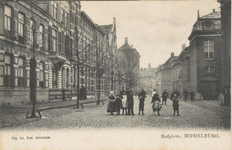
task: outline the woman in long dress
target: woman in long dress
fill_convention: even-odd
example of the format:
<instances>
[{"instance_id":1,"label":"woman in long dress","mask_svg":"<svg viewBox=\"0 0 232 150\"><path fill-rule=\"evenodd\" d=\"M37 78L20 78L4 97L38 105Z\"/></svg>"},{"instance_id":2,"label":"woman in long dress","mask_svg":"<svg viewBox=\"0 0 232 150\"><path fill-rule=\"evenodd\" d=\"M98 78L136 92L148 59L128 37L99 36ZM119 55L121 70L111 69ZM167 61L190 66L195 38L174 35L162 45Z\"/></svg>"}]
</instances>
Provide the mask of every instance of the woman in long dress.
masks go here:
<instances>
[{"instance_id":1,"label":"woman in long dress","mask_svg":"<svg viewBox=\"0 0 232 150\"><path fill-rule=\"evenodd\" d=\"M115 98L114 93L112 90L110 93L110 96L108 97L109 101L107 109L107 112L110 112L111 115L114 115L113 112L116 112L115 106L114 102L115 104Z\"/></svg>"},{"instance_id":2,"label":"woman in long dress","mask_svg":"<svg viewBox=\"0 0 232 150\"><path fill-rule=\"evenodd\" d=\"M127 115L128 104L127 97L127 93L124 91L122 94L122 108L123 112L122 110L122 115L124 115L124 110L126 115Z\"/></svg>"}]
</instances>

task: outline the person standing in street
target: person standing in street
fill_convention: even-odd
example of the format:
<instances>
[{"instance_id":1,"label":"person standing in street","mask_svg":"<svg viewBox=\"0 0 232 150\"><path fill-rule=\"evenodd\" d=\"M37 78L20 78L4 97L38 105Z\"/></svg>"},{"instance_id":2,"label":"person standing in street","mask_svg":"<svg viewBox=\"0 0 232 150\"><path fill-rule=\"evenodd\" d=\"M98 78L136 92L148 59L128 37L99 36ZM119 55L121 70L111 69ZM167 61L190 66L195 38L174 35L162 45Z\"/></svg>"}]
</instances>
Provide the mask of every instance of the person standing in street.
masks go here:
<instances>
[{"instance_id":1,"label":"person standing in street","mask_svg":"<svg viewBox=\"0 0 232 150\"><path fill-rule=\"evenodd\" d=\"M190 98L193 103L194 97L194 93L191 89L190 94Z\"/></svg>"},{"instance_id":2,"label":"person standing in street","mask_svg":"<svg viewBox=\"0 0 232 150\"><path fill-rule=\"evenodd\" d=\"M153 103L152 107L154 112L156 112L157 110L158 116L160 116L160 111L162 107L162 105L160 103L160 99L158 94L157 94L155 89L154 88L152 95L152 99L151 103Z\"/></svg>"},{"instance_id":3,"label":"person standing in street","mask_svg":"<svg viewBox=\"0 0 232 150\"><path fill-rule=\"evenodd\" d=\"M121 104L122 111L122 115L124 115L124 111L125 111L125 115L127 115L128 103L127 97L127 93L124 91L123 90L122 97L122 106Z\"/></svg>"},{"instance_id":4,"label":"person standing in street","mask_svg":"<svg viewBox=\"0 0 232 150\"><path fill-rule=\"evenodd\" d=\"M168 98L168 92L167 94L166 89L164 89L164 92L162 94L162 105L165 103L166 106L167 96Z\"/></svg>"},{"instance_id":5,"label":"person standing in street","mask_svg":"<svg viewBox=\"0 0 232 150\"><path fill-rule=\"evenodd\" d=\"M123 99L123 94L127 92L123 89L125 88L123 86L122 89L120 92L120 98Z\"/></svg>"},{"instance_id":6,"label":"person standing in street","mask_svg":"<svg viewBox=\"0 0 232 150\"><path fill-rule=\"evenodd\" d=\"M178 117L179 115L179 102L176 92L173 97L173 101L172 99L173 103L173 112L174 110L173 116L175 116L175 112L177 112Z\"/></svg>"},{"instance_id":7,"label":"person standing in street","mask_svg":"<svg viewBox=\"0 0 232 150\"><path fill-rule=\"evenodd\" d=\"M116 115L120 115L120 109L122 104L120 96L120 94L117 94L116 97L115 101L115 105L117 113Z\"/></svg>"},{"instance_id":8,"label":"person standing in street","mask_svg":"<svg viewBox=\"0 0 232 150\"><path fill-rule=\"evenodd\" d=\"M143 88L138 94L139 102L139 111L138 115L140 115L140 111L142 111L142 115L144 115L144 102L147 94L144 90Z\"/></svg>"},{"instance_id":9,"label":"person standing in street","mask_svg":"<svg viewBox=\"0 0 232 150\"><path fill-rule=\"evenodd\" d=\"M127 98L128 102L128 115L134 115L134 109L133 111L134 103L133 93L134 92L130 91L129 90Z\"/></svg>"},{"instance_id":10,"label":"person standing in street","mask_svg":"<svg viewBox=\"0 0 232 150\"><path fill-rule=\"evenodd\" d=\"M188 93L186 89L185 90L183 93L184 97L184 101L186 101L188 96Z\"/></svg>"},{"instance_id":11,"label":"person standing in street","mask_svg":"<svg viewBox=\"0 0 232 150\"><path fill-rule=\"evenodd\" d=\"M115 108L114 104L115 100L114 92L112 90L110 93L110 96L108 97L109 101L107 109L107 112L110 112L110 115L115 115L112 113L116 111Z\"/></svg>"}]
</instances>

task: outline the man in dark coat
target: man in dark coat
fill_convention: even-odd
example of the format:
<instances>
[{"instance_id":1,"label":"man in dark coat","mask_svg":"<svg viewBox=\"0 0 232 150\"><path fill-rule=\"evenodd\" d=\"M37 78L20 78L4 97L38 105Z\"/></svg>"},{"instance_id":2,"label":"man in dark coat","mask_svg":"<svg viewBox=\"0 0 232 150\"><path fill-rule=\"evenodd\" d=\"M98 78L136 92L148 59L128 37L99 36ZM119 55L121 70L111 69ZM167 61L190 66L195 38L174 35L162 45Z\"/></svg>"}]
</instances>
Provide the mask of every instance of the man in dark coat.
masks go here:
<instances>
[{"instance_id":1,"label":"man in dark coat","mask_svg":"<svg viewBox=\"0 0 232 150\"><path fill-rule=\"evenodd\" d=\"M139 93L138 96L144 98L145 99L147 94L144 90L143 88Z\"/></svg>"},{"instance_id":2,"label":"man in dark coat","mask_svg":"<svg viewBox=\"0 0 232 150\"><path fill-rule=\"evenodd\" d=\"M188 96L188 93L186 89L183 93L184 97L185 102L186 101Z\"/></svg>"},{"instance_id":3,"label":"man in dark coat","mask_svg":"<svg viewBox=\"0 0 232 150\"><path fill-rule=\"evenodd\" d=\"M127 99L128 101L128 115L134 115L134 113L133 109L134 105L133 92L132 91L128 91Z\"/></svg>"},{"instance_id":4,"label":"man in dark coat","mask_svg":"<svg viewBox=\"0 0 232 150\"><path fill-rule=\"evenodd\" d=\"M167 94L166 89L164 89L164 92L162 94L162 106L164 102L165 104L166 105L167 98L168 96L168 92Z\"/></svg>"}]
</instances>

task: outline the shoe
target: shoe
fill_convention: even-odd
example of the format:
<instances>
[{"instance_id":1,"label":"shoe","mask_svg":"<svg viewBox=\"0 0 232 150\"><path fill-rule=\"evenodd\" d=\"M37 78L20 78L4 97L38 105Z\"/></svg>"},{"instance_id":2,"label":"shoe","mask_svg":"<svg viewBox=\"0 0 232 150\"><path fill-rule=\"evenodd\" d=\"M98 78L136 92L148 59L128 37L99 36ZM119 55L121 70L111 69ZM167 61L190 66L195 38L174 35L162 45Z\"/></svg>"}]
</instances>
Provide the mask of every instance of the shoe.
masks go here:
<instances>
[{"instance_id":1,"label":"shoe","mask_svg":"<svg viewBox=\"0 0 232 150\"><path fill-rule=\"evenodd\" d=\"M144 115L143 113L142 115Z\"/></svg>"},{"instance_id":2,"label":"shoe","mask_svg":"<svg viewBox=\"0 0 232 150\"><path fill-rule=\"evenodd\" d=\"M140 114L141 113L137 114L140 115Z\"/></svg>"}]
</instances>

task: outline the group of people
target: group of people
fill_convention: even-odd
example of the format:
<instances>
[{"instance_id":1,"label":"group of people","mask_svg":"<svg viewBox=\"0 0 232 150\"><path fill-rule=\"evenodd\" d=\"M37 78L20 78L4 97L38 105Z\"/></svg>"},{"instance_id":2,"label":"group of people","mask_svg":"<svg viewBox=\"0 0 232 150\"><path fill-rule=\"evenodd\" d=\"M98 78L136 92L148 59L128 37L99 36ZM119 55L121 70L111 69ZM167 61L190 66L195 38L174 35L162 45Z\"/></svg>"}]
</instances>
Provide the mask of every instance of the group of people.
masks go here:
<instances>
[{"instance_id":1,"label":"group of people","mask_svg":"<svg viewBox=\"0 0 232 150\"><path fill-rule=\"evenodd\" d=\"M190 100L193 101L194 99L194 91L190 90L190 92L189 92L186 90L185 89L183 93L184 99L185 102L188 98L189 96L190 98Z\"/></svg>"},{"instance_id":2,"label":"group of people","mask_svg":"<svg viewBox=\"0 0 232 150\"><path fill-rule=\"evenodd\" d=\"M152 107L154 112L158 111L157 112L159 117L160 116L160 112L163 104L167 105L166 104L167 98L168 97L168 93L166 92L166 88L162 94L162 103L161 105L161 101L158 94L155 89L154 89L152 93L152 99L151 103L153 103ZM174 117L177 111L177 113L178 117L179 115L179 98L178 100L179 93L177 91L173 91L172 95L171 93L171 97L170 99L172 100L173 104L172 103L173 109L173 115Z\"/></svg>"},{"instance_id":3,"label":"group of people","mask_svg":"<svg viewBox=\"0 0 232 150\"><path fill-rule=\"evenodd\" d=\"M134 115L134 103L133 92L131 91L126 91L125 92L124 87L121 92L115 96L113 91L110 92L109 101L107 109L107 113L108 112L112 115L115 113L113 112L117 112L116 115L120 115L120 111L122 108L122 115ZM151 100L153 111L156 112L157 110L158 116L160 116L160 112L163 104L167 105L166 104L168 94L165 89L163 93L162 94L162 104L159 96L160 95L156 92L155 88L152 93L152 102ZM179 115L179 101L178 99L179 93L175 91L171 94L171 99L173 103L173 115L174 117L177 112L178 117ZM138 94L139 102L139 111L138 115L140 115L140 112L143 116L144 114L144 104L147 93L146 93L143 88Z\"/></svg>"},{"instance_id":4,"label":"group of people","mask_svg":"<svg viewBox=\"0 0 232 150\"><path fill-rule=\"evenodd\" d=\"M110 92L109 101L107 109L107 113L108 111L112 116L114 112L118 112L117 113L116 115L120 115L120 111L122 108L122 115L134 115L134 109L133 111L134 103L133 92L131 91L126 91L125 92L124 87L121 92L119 93L121 94L117 94L115 98L114 93L113 91Z\"/></svg>"}]
</instances>

